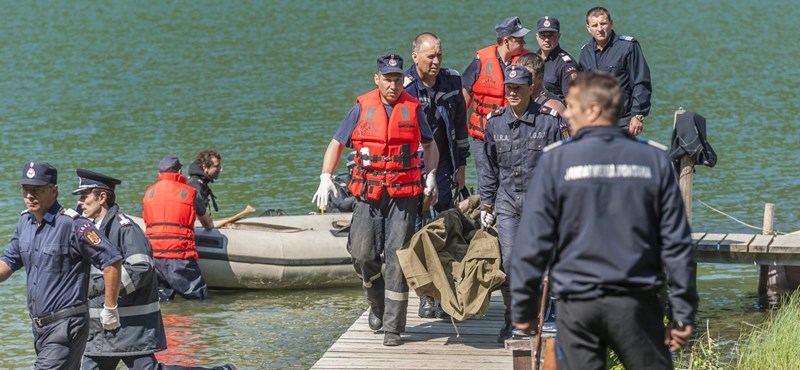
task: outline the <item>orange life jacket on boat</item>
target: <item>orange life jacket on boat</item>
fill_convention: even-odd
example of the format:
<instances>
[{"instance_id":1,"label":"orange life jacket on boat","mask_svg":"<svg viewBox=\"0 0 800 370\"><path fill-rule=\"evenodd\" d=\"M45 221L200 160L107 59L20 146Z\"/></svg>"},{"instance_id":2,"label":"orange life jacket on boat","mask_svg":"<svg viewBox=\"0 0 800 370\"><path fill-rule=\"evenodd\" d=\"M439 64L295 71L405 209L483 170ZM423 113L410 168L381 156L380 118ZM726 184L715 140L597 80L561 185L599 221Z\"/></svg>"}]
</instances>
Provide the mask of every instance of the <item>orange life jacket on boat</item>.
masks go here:
<instances>
[{"instance_id":1,"label":"orange life jacket on boat","mask_svg":"<svg viewBox=\"0 0 800 370\"><path fill-rule=\"evenodd\" d=\"M499 61L497 57L497 45L492 45L476 51L476 56L479 60L481 64L479 74L472 87L472 111L468 125L468 132L472 137L483 140L484 138L484 130L488 114L508 104L504 94L504 66ZM519 55L511 59L512 64L516 63ZM530 52L526 49L522 49L521 55Z\"/></svg>"},{"instance_id":2,"label":"orange life jacket on boat","mask_svg":"<svg viewBox=\"0 0 800 370\"><path fill-rule=\"evenodd\" d=\"M194 227L196 216L194 203L196 192L194 188L186 184L186 179L179 173L159 173L158 180L146 190L142 203L143 207L143 217L146 227L145 233L151 244L154 258L187 259L197 260L198 256L195 246L195 237Z\"/></svg>"},{"instance_id":3,"label":"orange life jacket on boat","mask_svg":"<svg viewBox=\"0 0 800 370\"><path fill-rule=\"evenodd\" d=\"M421 137L417 114L418 109L421 105L419 101L404 90L392 108L391 117L388 118L378 88L358 97L357 102L362 108L356 127L351 136L351 141L356 151L355 163L348 188L353 195L363 200L378 200L385 188L390 197L404 197L420 195L423 190L418 150Z\"/></svg>"}]
</instances>

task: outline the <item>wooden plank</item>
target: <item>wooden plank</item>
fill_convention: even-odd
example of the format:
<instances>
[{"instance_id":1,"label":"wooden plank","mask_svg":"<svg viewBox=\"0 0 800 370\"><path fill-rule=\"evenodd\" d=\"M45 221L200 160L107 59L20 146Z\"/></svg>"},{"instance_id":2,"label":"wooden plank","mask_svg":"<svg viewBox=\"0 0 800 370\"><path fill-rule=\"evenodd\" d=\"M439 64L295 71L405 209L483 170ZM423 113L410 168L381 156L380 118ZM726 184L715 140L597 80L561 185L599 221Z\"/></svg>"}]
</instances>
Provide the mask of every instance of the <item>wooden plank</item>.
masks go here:
<instances>
[{"instance_id":1,"label":"wooden plank","mask_svg":"<svg viewBox=\"0 0 800 370\"><path fill-rule=\"evenodd\" d=\"M769 246L773 239L771 235L756 235L749 245L748 250L751 253L768 253L769 249Z\"/></svg>"},{"instance_id":2,"label":"wooden plank","mask_svg":"<svg viewBox=\"0 0 800 370\"><path fill-rule=\"evenodd\" d=\"M694 245L696 246L698 242L702 241L706 234L707 233L698 232L696 232L691 234Z\"/></svg>"},{"instance_id":3,"label":"wooden plank","mask_svg":"<svg viewBox=\"0 0 800 370\"><path fill-rule=\"evenodd\" d=\"M704 235L704 237L696 242L696 251L718 251L721 241L725 239L726 234L709 233Z\"/></svg>"},{"instance_id":4,"label":"wooden plank","mask_svg":"<svg viewBox=\"0 0 800 370\"><path fill-rule=\"evenodd\" d=\"M776 254L800 254L800 235L779 235L775 236L772 242L769 246L769 252Z\"/></svg>"},{"instance_id":5,"label":"wooden plank","mask_svg":"<svg viewBox=\"0 0 800 370\"><path fill-rule=\"evenodd\" d=\"M748 252L748 246L756 236L753 234L727 234L720 246L720 250L733 253L744 253Z\"/></svg>"}]
</instances>

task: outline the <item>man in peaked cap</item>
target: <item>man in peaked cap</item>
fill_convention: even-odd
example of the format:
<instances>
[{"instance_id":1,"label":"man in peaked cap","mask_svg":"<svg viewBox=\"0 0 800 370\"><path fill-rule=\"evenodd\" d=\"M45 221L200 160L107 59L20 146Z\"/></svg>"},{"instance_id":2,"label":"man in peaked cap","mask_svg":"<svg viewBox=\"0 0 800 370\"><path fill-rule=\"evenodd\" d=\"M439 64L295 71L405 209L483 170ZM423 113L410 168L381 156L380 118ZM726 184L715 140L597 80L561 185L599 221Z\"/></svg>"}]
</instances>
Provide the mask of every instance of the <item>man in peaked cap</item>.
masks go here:
<instances>
[{"instance_id":1,"label":"man in peaked cap","mask_svg":"<svg viewBox=\"0 0 800 370\"><path fill-rule=\"evenodd\" d=\"M472 148L471 152L475 160L479 186L483 177L481 172L484 167L482 163L486 161L484 132L487 114L507 105L504 93L504 68L516 62L519 56L530 51L524 48L525 42L524 37L531 31L522 25L519 17L514 16L502 20L495 26L496 36L496 43L476 51L475 57L465 70L462 76L462 88L466 106L473 108L467 123L468 134L473 137Z\"/></svg>"},{"instance_id":2,"label":"man in peaked cap","mask_svg":"<svg viewBox=\"0 0 800 370\"><path fill-rule=\"evenodd\" d=\"M202 276L197 262L198 256L195 245L194 221L198 218L205 229L210 230L214 227L211 217L207 213L203 199L194 188L186 184L186 178L180 173L182 164L175 155L167 155L159 163L158 168L159 172L158 181L147 189L143 198L143 216L146 227L145 233L152 247L159 284L159 293L162 299L171 300L176 292L187 299L204 299L208 297L207 286Z\"/></svg>"},{"instance_id":3,"label":"man in peaked cap","mask_svg":"<svg viewBox=\"0 0 800 370\"><path fill-rule=\"evenodd\" d=\"M545 16L537 19L537 31L536 35L539 49L536 53L544 60L544 68L543 81L545 90L555 94L559 99L563 101L569 82L573 80L577 74L577 62L565 51L559 45L560 35L560 22L556 17Z\"/></svg>"},{"instance_id":4,"label":"man in peaked cap","mask_svg":"<svg viewBox=\"0 0 800 370\"><path fill-rule=\"evenodd\" d=\"M524 66L512 65L505 68L505 93L509 105L490 114L486 127L486 152L487 160L482 164L484 168L481 172L484 176L479 183L479 192L482 204L481 221L484 227L489 228L496 218L497 234L501 249L502 267L508 276L501 289L505 307L504 324L496 339L501 343L512 336L511 308L509 287L511 259L514 239L518 227L530 176L542 155L544 147L561 139L560 127L562 123L560 115L550 108L540 105L530 98L533 92L532 75Z\"/></svg>"},{"instance_id":5,"label":"man in peaked cap","mask_svg":"<svg viewBox=\"0 0 800 370\"><path fill-rule=\"evenodd\" d=\"M104 298L104 281L102 275L95 273L90 274L89 298L90 312L90 334L84 355L83 370L115 370L121 360L130 369L155 369L160 367L154 353L167 349L166 337L159 304L158 283L150 244L141 228L125 214L121 212L115 200L115 187L122 182L112 177L84 169L76 169L80 184L73 194L80 196L77 204L84 216L94 221L100 231L119 249L123 256L122 273L119 306L121 326L119 330L104 335L96 317ZM183 369L178 366L161 367L172 369Z\"/></svg>"},{"instance_id":6,"label":"man in peaked cap","mask_svg":"<svg viewBox=\"0 0 800 370\"><path fill-rule=\"evenodd\" d=\"M372 330L384 329L384 346L396 346L402 343L400 335L405 329L408 300L408 287L395 252L412 237L422 194L437 198L436 167L439 162L439 154L420 101L403 90L403 60L398 54L389 54L377 58L377 73L373 76L377 88L358 97L355 104L337 130L324 155L319 187L312 200L321 209L328 205L329 193L336 191L331 179L344 147L353 147L357 153L349 187L350 192L357 198L351 224L348 246L356 272L362 280L367 301L370 306L369 325ZM418 149L420 142L424 152L425 178L421 175ZM382 272L381 252L385 253L385 272Z\"/></svg>"},{"instance_id":7,"label":"man in peaked cap","mask_svg":"<svg viewBox=\"0 0 800 370\"><path fill-rule=\"evenodd\" d=\"M25 266L27 277L28 310L33 323L34 346L37 357L33 366L38 369L79 369L89 331L89 308L87 304L87 284L91 266L95 267L105 279L104 289L111 293L98 302L96 313L99 318L97 330L103 335L112 333L120 326L117 299L120 283L120 266L122 257L115 246L95 228L94 224L71 209L62 207L58 202L57 169L45 162L30 162L23 165L21 180L23 198L27 209L21 213L14 235L0 258L0 282L5 281L14 272Z\"/></svg>"}]
</instances>

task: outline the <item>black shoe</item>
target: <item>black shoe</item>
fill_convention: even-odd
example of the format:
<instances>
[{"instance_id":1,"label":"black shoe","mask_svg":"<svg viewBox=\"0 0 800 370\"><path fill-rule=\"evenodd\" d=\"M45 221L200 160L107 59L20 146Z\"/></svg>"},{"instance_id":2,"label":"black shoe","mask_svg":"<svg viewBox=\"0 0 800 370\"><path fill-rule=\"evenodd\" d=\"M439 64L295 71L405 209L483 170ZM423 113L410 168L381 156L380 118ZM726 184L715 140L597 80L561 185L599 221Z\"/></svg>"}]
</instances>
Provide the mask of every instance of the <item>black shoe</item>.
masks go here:
<instances>
[{"instance_id":1,"label":"black shoe","mask_svg":"<svg viewBox=\"0 0 800 370\"><path fill-rule=\"evenodd\" d=\"M440 302L437 302L435 316L439 319L449 319L451 316L444 311Z\"/></svg>"},{"instance_id":2,"label":"black shoe","mask_svg":"<svg viewBox=\"0 0 800 370\"><path fill-rule=\"evenodd\" d=\"M371 330L378 330L382 328L383 324L382 319L383 313L383 309L370 308L370 311L368 319L368 324Z\"/></svg>"},{"instance_id":3,"label":"black shoe","mask_svg":"<svg viewBox=\"0 0 800 370\"><path fill-rule=\"evenodd\" d=\"M520 340L525 340L530 339L530 335L519 329L515 328L514 327L511 331L511 339Z\"/></svg>"},{"instance_id":4,"label":"black shoe","mask_svg":"<svg viewBox=\"0 0 800 370\"><path fill-rule=\"evenodd\" d=\"M237 370L238 368L236 365L232 364L227 364L214 368L217 370Z\"/></svg>"},{"instance_id":5,"label":"black shoe","mask_svg":"<svg viewBox=\"0 0 800 370\"><path fill-rule=\"evenodd\" d=\"M503 344L506 340L511 338L512 328L512 324L510 320L504 322L504 325L501 329L497 337L497 342L501 344Z\"/></svg>"},{"instance_id":6,"label":"black shoe","mask_svg":"<svg viewBox=\"0 0 800 370\"><path fill-rule=\"evenodd\" d=\"M398 346L402 344L402 340L400 335L397 333L390 332L386 332L384 338L383 345L386 346Z\"/></svg>"},{"instance_id":7,"label":"black shoe","mask_svg":"<svg viewBox=\"0 0 800 370\"><path fill-rule=\"evenodd\" d=\"M436 318L436 305L435 301L433 297L425 296L420 296L420 301L418 313L419 317L424 318Z\"/></svg>"}]
</instances>

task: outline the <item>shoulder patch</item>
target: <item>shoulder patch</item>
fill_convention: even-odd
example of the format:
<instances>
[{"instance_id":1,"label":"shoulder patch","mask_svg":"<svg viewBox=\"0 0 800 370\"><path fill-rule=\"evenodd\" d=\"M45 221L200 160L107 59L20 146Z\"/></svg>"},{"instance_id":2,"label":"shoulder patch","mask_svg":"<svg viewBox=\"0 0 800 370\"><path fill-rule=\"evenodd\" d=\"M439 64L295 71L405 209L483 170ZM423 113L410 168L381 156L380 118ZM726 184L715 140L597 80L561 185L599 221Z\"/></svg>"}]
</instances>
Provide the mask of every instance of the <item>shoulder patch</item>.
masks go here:
<instances>
[{"instance_id":1,"label":"shoulder patch","mask_svg":"<svg viewBox=\"0 0 800 370\"><path fill-rule=\"evenodd\" d=\"M554 117L560 117L560 115L556 110L546 106L542 105L540 109L540 112Z\"/></svg>"},{"instance_id":2,"label":"shoulder patch","mask_svg":"<svg viewBox=\"0 0 800 370\"><path fill-rule=\"evenodd\" d=\"M404 88L409 86L415 80L414 77L410 75L406 75L404 78L404 82L403 84Z\"/></svg>"},{"instance_id":3,"label":"shoulder patch","mask_svg":"<svg viewBox=\"0 0 800 370\"><path fill-rule=\"evenodd\" d=\"M547 152L559 147L572 141L572 140L573 139L569 138L567 139L561 140L550 144L545 147L544 146L543 152Z\"/></svg>"},{"instance_id":4,"label":"shoulder patch","mask_svg":"<svg viewBox=\"0 0 800 370\"><path fill-rule=\"evenodd\" d=\"M460 75L460 74L457 70L449 68L443 68L442 71L445 75L450 76L454 76L459 77Z\"/></svg>"},{"instance_id":5,"label":"shoulder patch","mask_svg":"<svg viewBox=\"0 0 800 370\"><path fill-rule=\"evenodd\" d=\"M574 63L570 56L565 53L561 53L560 55L562 59L565 62L570 63Z\"/></svg>"},{"instance_id":6,"label":"shoulder patch","mask_svg":"<svg viewBox=\"0 0 800 370\"><path fill-rule=\"evenodd\" d=\"M122 213L118 213L117 216L117 217L119 220L120 225L124 227L125 226L129 226L132 224L132 220Z\"/></svg>"},{"instance_id":7,"label":"shoulder patch","mask_svg":"<svg viewBox=\"0 0 800 370\"><path fill-rule=\"evenodd\" d=\"M63 214L70 217L74 219L77 219L81 215L74 210L69 208L62 208L61 214Z\"/></svg>"},{"instance_id":8,"label":"shoulder patch","mask_svg":"<svg viewBox=\"0 0 800 370\"><path fill-rule=\"evenodd\" d=\"M649 145L658 149L665 152L669 149L664 145L659 143L652 140L648 140L642 139L637 138L636 140L642 143Z\"/></svg>"},{"instance_id":9,"label":"shoulder patch","mask_svg":"<svg viewBox=\"0 0 800 370\"><path fill-rule=\"evenodd\" d=\"M621 35L619 37L620 40L627 41L631 42L636 41L634 37L633 36Z\"/></svg>"}]
</instances>

